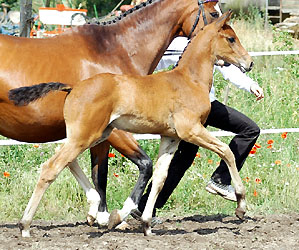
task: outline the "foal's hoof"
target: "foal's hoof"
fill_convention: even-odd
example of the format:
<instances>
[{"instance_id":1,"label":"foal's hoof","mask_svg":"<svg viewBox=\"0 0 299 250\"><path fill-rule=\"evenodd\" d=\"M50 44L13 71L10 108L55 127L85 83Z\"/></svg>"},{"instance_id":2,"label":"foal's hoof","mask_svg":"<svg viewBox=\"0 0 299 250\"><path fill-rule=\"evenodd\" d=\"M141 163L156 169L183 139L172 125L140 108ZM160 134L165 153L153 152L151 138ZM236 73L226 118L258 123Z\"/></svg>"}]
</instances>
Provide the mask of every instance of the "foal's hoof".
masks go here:
<instances>
[{"instance_id":1,"label":"foal's hoof","mask_svg":"<svg viewBox=\"0 0 299 250\"><path fill-rule=\"evenodd\" d=\"M94 224L95 220L95 218L93 216L89 215L87 215L87 223L90 227L91 226Z\"/></svg>"},{"instance_id":2,"label":"foal's hoof","mask_svg":"<svg viewBox=\"0 0 299 250\"><path fill-rule=\"evenodd\" d=\"M115 227L121 223L122 222L117 210L113 210L110 215L108 225L108 229L111 229Z\"/></svg>"},{"instance_id":3,"label":"foal's hoof","mask_svg":"<svg viewBox=\"0 0 299 250\"><path fill-rule=\"evenodd\" d=\"M244 214L245 216L246 211L240 208L237 208L235 211L235 215L241 220L245 219L244 218Z\"/></svg>"},{"instance_id":4,"label":"foal's hoof","mask_svg":"<svg viewBox=\"0 0 299 250\"><path fill-rule=\"evenodd\" d=\"M154 235L151 230L151 227L149 222L143 222L143 228L144 236L149 236Z\"/></svg>"}]
</instances>

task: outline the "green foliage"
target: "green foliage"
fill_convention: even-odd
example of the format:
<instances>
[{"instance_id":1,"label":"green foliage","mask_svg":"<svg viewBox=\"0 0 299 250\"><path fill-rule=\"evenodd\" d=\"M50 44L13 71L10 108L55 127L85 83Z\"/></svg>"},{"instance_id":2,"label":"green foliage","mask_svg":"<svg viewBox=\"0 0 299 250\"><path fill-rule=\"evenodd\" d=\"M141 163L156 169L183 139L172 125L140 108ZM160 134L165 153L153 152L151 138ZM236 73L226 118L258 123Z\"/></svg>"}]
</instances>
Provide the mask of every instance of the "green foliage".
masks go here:
<instances>
[{"instance_id":1,"label":"green foliage","mask_svg":"<svg viewBox=\"0 0 299 250\"><path fill-rule=\"evenodd\" d=\"M291 35L287 32L283 31L279 31L275 29L274 28L273 35L273 41L275 45L275 49L281 51L290 51L295 50L295 45ZM297 55L289 55L291 56L287 56L283 57L283 59L286 64L290 69L291 74L298 80L299 78L299 73L298 62L299 56Z\"/></svg>"},{"instance_id":2,"label":"green foliage","mask_svg":"<svg viewBox=\"0 0 299 250\"><path fill-rule=\"evenodd\" d=\"M245 12L242 8L239 13L236 14L238 20L244 20L251 23L259 23L263 24L263 14L260 10L260 9L253 5L249 5L248 9L249 10Z\"/></svg>"}]
</instances>

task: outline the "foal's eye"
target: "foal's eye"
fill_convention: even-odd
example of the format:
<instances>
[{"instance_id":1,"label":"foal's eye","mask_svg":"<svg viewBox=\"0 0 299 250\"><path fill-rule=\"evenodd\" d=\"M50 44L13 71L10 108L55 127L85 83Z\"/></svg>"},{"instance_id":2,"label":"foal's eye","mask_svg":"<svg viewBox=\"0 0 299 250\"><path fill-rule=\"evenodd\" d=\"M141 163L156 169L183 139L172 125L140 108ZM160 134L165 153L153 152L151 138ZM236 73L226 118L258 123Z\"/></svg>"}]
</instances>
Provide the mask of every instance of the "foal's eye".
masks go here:
<instances>
[{"instance_id":1,"label":"foal's eye","mask_svg":"<svg viewBox=\"0 0 299 250\"><path fill-rule=\"evenodd\" d=\"M219 17L219 13L217 12L213 12L209 14L214 18L218 18Z\"/></svg>"},{"instance_id":2,"label":"foal's eye","mask_svg":"<svg viewBox=\"0 0 299 250\"><path fill-rule=\"evenodd\" d=\"M230 43L234 43L235 42L235 38L233 37L229 37L228 39Z\"/></svg>"}]
</instances>

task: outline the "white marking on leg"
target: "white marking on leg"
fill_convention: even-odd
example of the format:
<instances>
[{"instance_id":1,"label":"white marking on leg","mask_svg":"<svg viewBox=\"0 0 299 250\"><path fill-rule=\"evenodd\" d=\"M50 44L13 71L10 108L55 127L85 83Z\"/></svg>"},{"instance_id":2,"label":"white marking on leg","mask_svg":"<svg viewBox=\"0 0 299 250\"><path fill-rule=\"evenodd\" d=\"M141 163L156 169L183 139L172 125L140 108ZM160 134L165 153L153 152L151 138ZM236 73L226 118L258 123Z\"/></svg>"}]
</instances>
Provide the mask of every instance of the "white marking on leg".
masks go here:
<instances>
[{"instance_id":1,"label":"white marking on leg","mask_svg":"<svg viewBox=\"0 0 299 250\"><path fill-rule=\"evenodd\" d=\"M96 219L99 225L103 226L107 226L109 221L110 214L106 211L104 212L98 212L97 215L97 219Z\"/></svg>"},{"instance_id":2,"label":"white marking on leg","mask_svg":"<svg viewBox=\"0 0 299 250\"><path fill-rule=\"evenodd\" d=\"M138 205L134 203L132 199L130 198L132 197L128 197L124 203L124 205L122 209L120 210L118 210L118 214L119 214L122 221L126 219L127 217L131 212L132 211L136 209L137 209Z\"/></svg>"},{"instance_id":3,"label":"white marking on leg","mask_svg":"<svg viewBox=\"0 0 299 250\"><path fill-rule=\"evenodd\" d=\"M100 196L96 190L94 189L86 176L82 170L79 166L77 160L76 160L69 164L69 168L71 172L74 176L80 185L83 189L87 197L87 202L88 202L90 206L88 214L89 215L91 216L94 221L97 217L98 207L100 203Z\"/></svg>"},{"instance_id":4,"label":"white marking on leg","mask_svg":"<svg viewBox=\"0 0 299 250\"><path fill-rule=\"evenodd\" d=\"M89 204L90 205L88 215L92 216L94 220L96 220L98 211L98 209L100 202L100 196L98 192L93 188L91 188L86 192L87 200L87 201Z\"/></svg>"}]
</instances>

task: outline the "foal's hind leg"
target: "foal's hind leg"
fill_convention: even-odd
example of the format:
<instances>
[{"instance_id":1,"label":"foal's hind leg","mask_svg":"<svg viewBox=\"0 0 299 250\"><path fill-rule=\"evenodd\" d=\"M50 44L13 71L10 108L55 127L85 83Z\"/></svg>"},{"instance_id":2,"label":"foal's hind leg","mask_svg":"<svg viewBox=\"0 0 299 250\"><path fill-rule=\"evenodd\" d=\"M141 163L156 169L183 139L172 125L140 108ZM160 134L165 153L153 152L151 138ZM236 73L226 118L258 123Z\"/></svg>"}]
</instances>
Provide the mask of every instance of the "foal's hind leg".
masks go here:
<instances>
[{"instance_id":1,"label":"foal's hind leg","mask_svg":"<svg viewBox=\"0 0 299 250\"><path fill-rule=\"evenodd\" d=\"M189 142L208 149L218 154L226 163L228 167L233 183L234 183L238 206L235 212L238 218L242 219L246 211L245 193L245 189L243 185L238 171L236 165L234 156L228 145L222 142L218 139L210 134L206 128L201 124L196 124L192 127L189 127L185 122L180 124L180 123L176 124L176 129L179 136L183 140ZM193 122L188 124L194 124Z\"/></svg>"},{"instance_id":2,"label":"foal's hind leg","mask_svg":"<svg viewBox=\"0 0 299 250\"><path fill-rule=\"evenodd\" d=\"M23 216L19 224L23 237L30 237L30 231L29 231L32 219L36 211L42 197L44 193L49 186L57 177L62 170L69 164L74 161L77 157L82 151L82 147L75 147L68 142L66 142L55 155L51 157L48 161L42 164L40 176L34 191L30 200L26 208Z\"/></svg>"}]
</instances>

